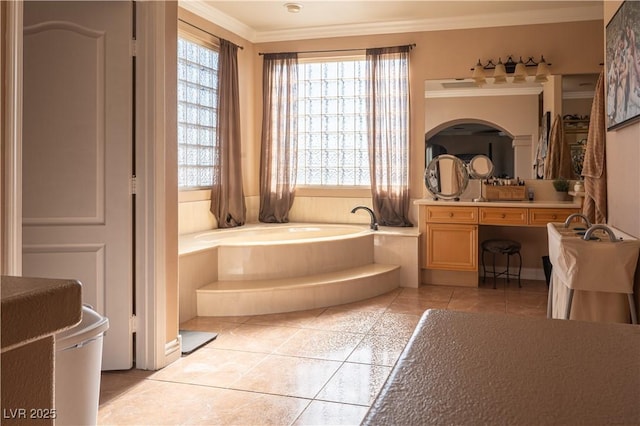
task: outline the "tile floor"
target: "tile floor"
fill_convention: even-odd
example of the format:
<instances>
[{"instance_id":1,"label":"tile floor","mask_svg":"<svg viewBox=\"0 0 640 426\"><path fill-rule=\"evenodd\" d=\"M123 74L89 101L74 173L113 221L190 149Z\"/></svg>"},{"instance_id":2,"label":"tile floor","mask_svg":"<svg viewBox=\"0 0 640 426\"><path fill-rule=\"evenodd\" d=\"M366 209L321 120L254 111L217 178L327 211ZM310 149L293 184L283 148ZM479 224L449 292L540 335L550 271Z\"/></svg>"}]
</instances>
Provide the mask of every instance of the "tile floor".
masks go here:
<instances>
[{"instance_id":1,"label":"tile floor","mask_svg":"<svg viewBox=\"0 0 640 426\"><path fill-rule=\"evenodd\" d=\"M98 423L104 425L166 425L189 424L220 425L326 425L359 424L365 415L407 342L422 313L430 308L501 313L507 315L533 316L544 317L546 313L547 288L544 281L523 281L522 290L513 282L506 287L500 282L496 291L489 284L476 288L423 286L418 289L401 288L381 296L351 304L292 313L243 317L199 317L182 324L180 328L218 332L218 337L213 342L157 372L137 370L103 373L102 377Z\"/></svg>"}]
</instances>

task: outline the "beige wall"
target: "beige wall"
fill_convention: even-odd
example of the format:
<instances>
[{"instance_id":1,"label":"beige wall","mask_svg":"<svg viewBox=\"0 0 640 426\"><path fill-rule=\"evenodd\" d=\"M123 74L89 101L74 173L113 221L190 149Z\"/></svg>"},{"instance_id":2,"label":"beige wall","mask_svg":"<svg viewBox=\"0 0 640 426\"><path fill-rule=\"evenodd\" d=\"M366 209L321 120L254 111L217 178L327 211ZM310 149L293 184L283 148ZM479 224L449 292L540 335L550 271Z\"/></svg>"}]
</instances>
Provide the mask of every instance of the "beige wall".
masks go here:
<instances>
[{"instance_id":1,"label":"beige wall","mask_svg":"<svg viewBox=\"0 0 640 426\"><path fill-rule=\"evenodd\" d=\"M424 166L424 139L425 123L424 80L463 77L470 77L470 69L480 57L484 60L491 58L504 57L510 54L527 56L543 54L551 64L551 73L559 74L599 73L603 59L603 46L602 21L597 21L461 30L406 33L264 43L253 45L221 28L180 9L180 16L186 18L216 34L225 37L245 47L239 54L243 140L243 170L245 195L254 201L258 194L259 176L259 158L261 123L261 87L262 61L257 52L272 52L376 47L417 43L411 54L410 76L412 88L411 93L411 171L410 188L412 198L422 198L423 188L422 177ZM330 221L335 209L327 208L326 215L313 211L312 204L301 198L303 205L295 206L295 220L320 219ZM207 212L201 212L198 216L203 222L189 227L190 232L212 226ZM364 194L353 196L353 203L347 202L335 191L324 191L326 197L341 197L342 205L357 205ZM195 214L182 214L188 208L183 204L180 208L181 222L189 221L193 225L193 219L182 219L186 217L192 218ZM249 219L255 218L257 213L250 210ZM252 202L251 206L257 207L257 202ZM314 197L324 196L315 192ZM411 218L416 222L417 214Z\"/></svg>"},{"instance_id":2,"label":"beige wall","mask_svg":"<svg viewBox=\"0 0 640 426\"><path fill-rule=\"evenodd\" d=\"M607 158L607 177L609 224L635 237L640 237L640 169L638 165L640 158L640 123L636 122L612 132L607 132L606 152ZM616 1L606 1L604 5L604 27L615 13L622 2Z\"/></svg>"}]
</instances>

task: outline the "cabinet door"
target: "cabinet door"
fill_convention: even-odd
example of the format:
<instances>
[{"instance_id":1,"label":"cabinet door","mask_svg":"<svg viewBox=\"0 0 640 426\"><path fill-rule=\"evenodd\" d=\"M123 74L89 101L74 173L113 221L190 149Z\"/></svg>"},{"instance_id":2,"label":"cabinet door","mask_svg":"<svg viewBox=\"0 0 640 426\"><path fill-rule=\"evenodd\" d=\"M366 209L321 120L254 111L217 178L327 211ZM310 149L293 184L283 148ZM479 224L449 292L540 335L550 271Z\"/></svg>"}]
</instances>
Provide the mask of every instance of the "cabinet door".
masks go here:
<instances>
[{"instance_id":1,"label":"cabinet door","mask_svg":"<svg viewBox=\"0 0 640 426\"><path fill-rule=\"evenodd\" d=\"M546 226L547 223L552 222L564 222L569 215L580 211L578 209L568 208L551 209L549 208L530 208L529 211L529 224L533 226Z\"/></svg>"},{"instance_id":2,"label":"cabinet door","mask_svg":"<svg viewBox=\"0 0 640 426\"><path fill-rule=\"evenodd\" d=\"M454 270L457 271L477 271L478 267L478 256L477 252L478 240L478 225L441 224L427 224L426 228L427 238L426 257L425 262L428 269Z\"/></svg>"}]
</instances>

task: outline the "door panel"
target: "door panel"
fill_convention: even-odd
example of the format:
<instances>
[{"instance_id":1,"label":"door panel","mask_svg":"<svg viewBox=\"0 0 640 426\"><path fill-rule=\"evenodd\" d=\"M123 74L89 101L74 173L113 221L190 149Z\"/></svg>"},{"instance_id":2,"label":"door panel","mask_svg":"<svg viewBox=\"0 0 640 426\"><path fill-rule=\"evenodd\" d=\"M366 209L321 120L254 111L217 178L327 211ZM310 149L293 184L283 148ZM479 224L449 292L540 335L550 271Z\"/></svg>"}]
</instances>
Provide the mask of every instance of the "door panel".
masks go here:
<instances>
[{"instance_id":1,"label":"door panel","mask_svg":"<svg viewBox=\"0 0 640 426\"><path fill-rule=\"evenodd\" d=\"M132 260L133 244L130 184L132 157L132 59L130 54L132 11L129 1L81 2L24 2L24 106L23 129L23 276L78 278L83 284L83 300L109 319L110 327L104 341L103 369L127 369L133 366L132 335L129 322L132 315Z\"/></svg>"}]
</instances>

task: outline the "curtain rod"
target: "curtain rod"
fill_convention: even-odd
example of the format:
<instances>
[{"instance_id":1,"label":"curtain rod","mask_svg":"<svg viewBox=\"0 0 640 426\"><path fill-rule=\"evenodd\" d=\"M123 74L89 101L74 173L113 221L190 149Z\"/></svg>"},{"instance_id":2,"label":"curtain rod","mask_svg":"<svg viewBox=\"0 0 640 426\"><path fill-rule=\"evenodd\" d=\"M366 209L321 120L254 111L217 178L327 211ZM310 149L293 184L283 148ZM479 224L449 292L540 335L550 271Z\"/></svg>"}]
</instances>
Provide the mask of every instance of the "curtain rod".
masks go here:
<instances>
[{"instance_id":1,"label":"curtain rod","mask_svg":"<svg viewBox=\"0 0 640 426\"><path fill-rule=\"evenodd\" d=\"M207 34L218 39L219 40L223 39L222 38L203 29L185 20L179 18L178 20ZM244 47L229 41L232 44L240 49L245 49L243 48Z\"/></svg>"},{"instance_id":2,"label":"curtain rod","mask_svg":"<svg viewBox=\"0 0 640 426\"><path fill-rule=\"evenodd\" d=\"M367 48L353 48L349 49L341 49L319 50L302 51L294 52L290 52L293 53L303 54L312 53L322 53L341 52L358 51L367 50ZM397 46L398 47L408 46L411 49L417 46L416 45L415 43L409 45ZM259 55L262 56L266 54L272 54L270 53L259 52ZM285 53L283 52L278 52L281 53Z\"/></svg>"}]
</instances>

